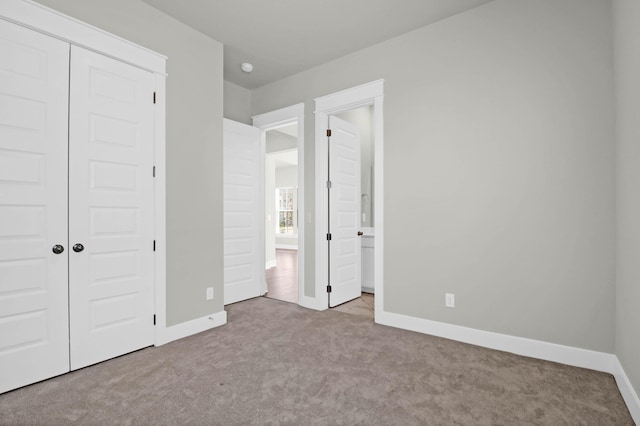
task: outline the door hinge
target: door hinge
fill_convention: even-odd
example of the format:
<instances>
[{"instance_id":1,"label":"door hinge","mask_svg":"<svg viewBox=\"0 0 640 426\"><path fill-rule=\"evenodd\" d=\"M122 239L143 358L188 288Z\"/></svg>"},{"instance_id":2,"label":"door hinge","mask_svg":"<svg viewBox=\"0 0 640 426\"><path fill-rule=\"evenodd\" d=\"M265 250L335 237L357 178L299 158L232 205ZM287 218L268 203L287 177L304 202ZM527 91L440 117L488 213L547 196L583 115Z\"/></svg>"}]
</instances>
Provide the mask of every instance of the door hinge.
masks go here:
<instances>
[{"instance_id":1,"label":"door hinge","mask_svg":"<svg viewBox=\"0 0 640 426\"><path fill-rule=\"evenodd\" d=\"M152 175L155 179L156 176L156 166L153 166Z\"/></svg>"},{"instance_id":2,"label":"door hinge","mask_svg":"<svg viewBox=\"0 0 640 426\"><path fill-rule=\"evenodd\" d=\"M153 250L155 253L156 249L156 240L153 240Z\"/></svg>"},{"instance_id":3,"label":"door hinge","mask_svg":"<svg viewBox=\"0 0 640 426\"><path fill-rule=\"evenodd\" d=\"M153 103L156 104L156 93L154 90L153 95Z\"/></svg>"},{"instance_id":4,"label":"door hinge","mask_svg":"<svg viewBox=\"0 0 640 426\"><path fill-rule=\"evenodd\" d=\"M327 233L327 236L326 237L329 242L332 238L332 234L331 233Z\"/></svg>"},{"instance_id":5,"label":"door hinge","mask_svg":"<svg viewBox=\"0 0 640 426\"><path fill-rule=\"evenodd\" d=\"M154 313L153 318L153 325L156 325L156 316Z\"/></svg>"},{"instance_id":6,"label":"door hinge","mask_svg":"<svg viewBox=\"0 0 640 426\"><path fill-rule=\"evenodd\" d=\"M331 137L332 133L331 129L327 129L326 134L327 137Z\"/></svg>"},{"instance_id":7,"label":"door hinge","mask_svg":"<svg viewBox=\"0 0 640 426\"><path fill-rule=\"evenodd\" d=\"M327 188L330 189L332 188L332 184L331 181L327 181Z\"/></svg>"},{"instance_id":8,"label":"door hinge","mask_svg":"<svg viewBox=\"0 0 640 426\"><path fill-rule=\"evenodd\" d=\"M332 287L331 285L327 285L327 293L331 293L332 291Z\"/></svg>"}]
</instances>

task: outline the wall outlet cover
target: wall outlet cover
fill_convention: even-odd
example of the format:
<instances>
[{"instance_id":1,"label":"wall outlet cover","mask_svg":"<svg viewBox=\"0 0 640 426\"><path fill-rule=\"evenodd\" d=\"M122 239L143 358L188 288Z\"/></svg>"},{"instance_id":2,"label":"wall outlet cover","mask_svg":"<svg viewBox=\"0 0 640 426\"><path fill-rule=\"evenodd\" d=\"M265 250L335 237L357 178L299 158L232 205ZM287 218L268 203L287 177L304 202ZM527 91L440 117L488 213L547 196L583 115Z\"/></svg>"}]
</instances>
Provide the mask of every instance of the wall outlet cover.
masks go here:
<instances>
[{"instance_id":1,"label":"wall outlet cover","mask_svg":"<svg viewBox=\"0 0 640 426\"><path fill-rule=\"evenodd\" d=\"M455 294L450 293L446 293L445 296L445 306L447 307L454 308L455 306Z\"/></svg>"}]
</instances>

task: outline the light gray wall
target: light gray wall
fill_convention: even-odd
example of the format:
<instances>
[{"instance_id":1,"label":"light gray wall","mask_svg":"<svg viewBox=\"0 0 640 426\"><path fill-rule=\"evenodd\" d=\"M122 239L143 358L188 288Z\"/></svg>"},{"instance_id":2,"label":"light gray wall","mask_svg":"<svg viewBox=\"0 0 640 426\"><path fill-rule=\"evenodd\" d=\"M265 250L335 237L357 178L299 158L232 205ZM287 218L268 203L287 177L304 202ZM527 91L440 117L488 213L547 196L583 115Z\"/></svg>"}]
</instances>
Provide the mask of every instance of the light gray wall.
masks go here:
<instances>
[{"instance_id":1,"label":"light gray wall","mask_svg":"<svg viewBox=\"0 0 640 426\"><path fill-rule=\"evenodd\" d=\"M295 149L297 148L297 137L289 135L276 131L268 131L266 134L266 152L268 153L286 150Z\"/></svg>"},{"instance_id":2,"label":"light gray wall","mask_svg":"<svg viewBox=\"0 0 640 426\"><path fill-rule=\"evenodd\" d=\"M295 188L298 184L297 179L297 174L298 170L297 166L288 166L284 167L276 167L276 180L275 184L276 188L279 187L291 187Z\"/></svg>"},{"instance_id":3,"label":"light gray wall","mask_svg":"<svg viewBox=\"0 0 640 426\"><path fill-rule=\"evenodd\" d=\"M614 14L615 42L617 145L617 232L617 301L615 335L615 351L636 392L640 394L640 310L638 306L640 299L640 262L638 258L640 251L640 95L640 3L636 0L614 0L613 5Z\"/></svg>"},{"instance_id":4,"label":"light gray wall","mask_svg":"<svg viewBox=\"0 0 640 426\"><path fill-rule=\"evenodd\" d=\"M223 83L224 103L224 117L229 119L247 124L252 125L252 121L250 112L251 92L247 89L225 80Z\"/></svg>"},{"instance_id":5,"label":"light gray wall","mask_svg":"<svg viewBox=\"0 0 640 426\"><path fill-rule=\"evenodd\" d=\"M396 313L611 353L614 348L614 252L615 218L612 36L610 2L595 0L496 0L485 5L253 91L252 114L262 113L304 101L308 112L314 110L313 98L381 78L385 78L385 198L385 277L384 310ZM305 124L306 211L314 212L314 114L307 114ZM315 243L313 233L306 235L306 295L313 295ZM456 293L456 309L444 308L444 292Z\"/></svg>"},{"instance_id":6,"label":"light gray wall","mask_svg":"<svg viewBox=\"0 0 640 426\"><path fill-rule=\"evenodd\" d=\"M168 56L167 69L167 137L166 141L167 179L167 324L173 325L218 312L223 311L222 151L223 81L223 50L221 44L171 18L139 0L38 0L43 4L88 23ZM216 298L211 301L205 301L206 289L213 285Z\"/></svg>"}]
</instances>

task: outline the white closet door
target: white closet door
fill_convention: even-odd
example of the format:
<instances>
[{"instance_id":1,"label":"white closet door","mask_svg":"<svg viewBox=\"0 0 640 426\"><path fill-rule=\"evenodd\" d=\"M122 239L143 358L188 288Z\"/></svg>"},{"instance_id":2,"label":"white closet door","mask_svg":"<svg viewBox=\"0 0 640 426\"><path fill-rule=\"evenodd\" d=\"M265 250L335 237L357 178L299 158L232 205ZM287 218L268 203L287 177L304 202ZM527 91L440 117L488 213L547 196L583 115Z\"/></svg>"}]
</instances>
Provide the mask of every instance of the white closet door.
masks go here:
<instances>
[{"instance_id":1,"label":"white closet door","mask_svg":"<svg viewBox=\"0 0 640 426\"><path fill-rule=\"evenodd\" d=\"M15 388L69 371L67 244L67 125L69 45L25 28L0 20L0 393ZM59 255L51 251L55 244L65 248Z\"/></svg>"},{"instance_id":2,"label":"white closet door","mask_svg":"<svg viewBox=\"0 0 640 426\"><path fill-rule=\"evenodd\" d=\"M329 124L331 130L329 164L330 162L329 178L331 182L329 211L331 240L330 245L330 282L333 290L330 296L330 308L361 296L361 243L360 238L357 234L360 229L360 202L361 198L360 147L359 133L356 127L331 115Z\"/></svg>"},{"instance_id":3,"label":"white closet door","mask_svg":"<svg viewBox=\"0 0 640 426\"><path fill-rule=\"evenodd\" d=\"M264 234L261 196L264 174L264 170L260 160L260 130L254 127L230 120L224 119L223 151L224 211L224 305L259 296L264 293L265 276L264 271L264 249L262 249L262 240Z\"/></svg>"},{"instance_id":4,"label":"white closet door","mask_svg":"<svg viewBox=\"0 0 640 426\"><path fill-rule=\"evenodd\" d=\"M76 369L151 345L154 341L153 314L153 91L154 78L151 73L89 51L73 46L71 52L70 121L69 151L69 243L71 368ZM72 248L79 243L85 248L78 253Z\"/></svg>"}]
</instances>

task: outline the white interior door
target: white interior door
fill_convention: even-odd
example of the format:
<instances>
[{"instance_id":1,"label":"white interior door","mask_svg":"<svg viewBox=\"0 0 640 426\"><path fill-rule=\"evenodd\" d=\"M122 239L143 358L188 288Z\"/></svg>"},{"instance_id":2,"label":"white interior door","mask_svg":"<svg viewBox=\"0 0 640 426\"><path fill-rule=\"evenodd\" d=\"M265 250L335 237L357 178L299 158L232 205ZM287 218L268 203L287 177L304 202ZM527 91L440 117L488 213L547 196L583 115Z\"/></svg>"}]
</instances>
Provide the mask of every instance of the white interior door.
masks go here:
<instances>
[{"instance_id":1,"label":"white interior door","mask_svg":"<svg viewBox=\"0 0 640 426\"><path fill-rule=\"evenodd\" d=\"M72 46L71 63L69 158L69 243L71 368L76 369L139 349L153 344L153 225L153 101L154 79L151 73L78 47ZM84 250L75 252L80 248L75 244L83 244Z\"/></svg>"},{"instance_id":2,"label":"white interior door","mask_svg":"<svg viewBox=\"0 0 640 426\"><path fill-rule=\"evenodd\" d=\"M224 305L259 296L264 293L264 253L262 242L264 237L261 192L262 178L264 174L260 151L260 132L258 128L225 119L224 124L223 168L224 196Z\"/></svg>"},{"instance_id":3,"label":"white interior door","mask_svg":"<svg viewBox=\"0 0 640 426\"><path fill-rule=\"evenodd\" d=\"M69 371L68 297L67 190L67 125L69 44L24 28L0 19L0 393ZM59 255L51 250L55 244L65 248Z\"/></svg>"},{"instance_id":4,"label":"white interior door","mask_svg":"<svg viewBox=\"0 0 640 426\"><path fill-rule=\"evenodd\" d=\"M329 296L329 306L333 307L359 297L361 293L361 245L358 234L360 221L360 212L361 208L360 199L361 194L360 151L359 131L356 127L332 115L329 120L329 127L331 131L331 136L329 140L329 179L331 183L329 191L329 232L332 238L328 242L330 247L329 262L329 282L332 290Z\"/></svg>"}]
</instances>

